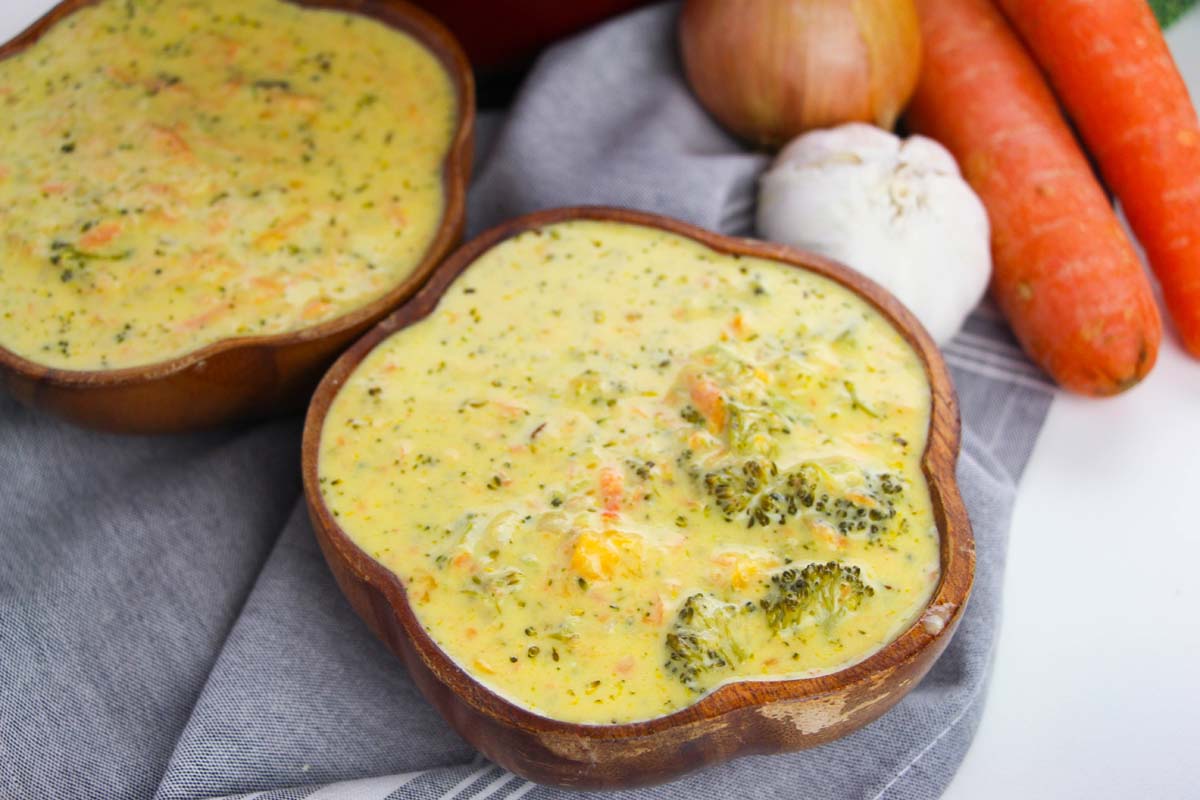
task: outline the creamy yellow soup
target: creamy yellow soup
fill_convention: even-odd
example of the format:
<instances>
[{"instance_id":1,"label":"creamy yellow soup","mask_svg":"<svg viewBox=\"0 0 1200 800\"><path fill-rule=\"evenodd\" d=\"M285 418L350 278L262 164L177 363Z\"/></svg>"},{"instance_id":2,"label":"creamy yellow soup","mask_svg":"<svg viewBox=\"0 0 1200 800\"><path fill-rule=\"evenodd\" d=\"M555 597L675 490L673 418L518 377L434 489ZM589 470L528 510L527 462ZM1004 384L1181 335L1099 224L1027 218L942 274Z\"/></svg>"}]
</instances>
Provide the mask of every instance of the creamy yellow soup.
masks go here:
<instances>
[{"instance_id":1,"label":"creamy yellow soup","mask_svg":"<svg viewBox=\"0 0 1200 800\"><path fill-rule=\"evenodd\" d=\"M422 626L450 657L496 693L547 717L586 723L618 723L668 715L730 680L821 675L863 660L905 630L925 607L939 577L938 536L920 463L929 422L930 392L920 360L898 332L862 299L827 279L775 261L721 255L690 239L640 226L576 220L519 235L487 251L454 283L430 317L382 341L351 374L332 403L322 430L318 467L322 499L352 540L401 579Z\"/></svg>"},{"instance_id":2,"label":"creamy yellow soup","mask_svg":"<svg viewBox=\"0 0 1200 800\"><path fill-rule=\"evenodd\" d=\"M360 15L303 9L279 0L106 0L70 15L25 52L0 62L0 345L29 360L65 369L120 368L162 361L226 338L280 333L320 323L380 297L413 271L436 234L444 209L441 167L455 126L457 95L439 59L413 38Z\"/></svg>"}]
</instances>

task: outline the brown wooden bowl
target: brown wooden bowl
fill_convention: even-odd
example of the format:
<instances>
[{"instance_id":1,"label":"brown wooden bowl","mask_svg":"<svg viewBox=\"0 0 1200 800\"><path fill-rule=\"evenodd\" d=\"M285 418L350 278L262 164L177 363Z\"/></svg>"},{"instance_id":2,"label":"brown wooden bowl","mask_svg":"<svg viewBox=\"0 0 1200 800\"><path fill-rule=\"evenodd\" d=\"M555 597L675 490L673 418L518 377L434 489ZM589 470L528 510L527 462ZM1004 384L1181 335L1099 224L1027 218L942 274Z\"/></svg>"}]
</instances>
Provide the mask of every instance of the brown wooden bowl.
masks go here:
<instances>
[{"instance_id":1,"label":"brown wooden bowl","mask_svg":"<svg viewBox=\"0 0 1200 800\"><path fill-rule=\"evenodd\" d=\"M433 17L402 0L288 0L296 5L345 11L371 17L414 37L439 59L454 83L458 104L458 122L443 165L445 207L441 223L422 261L403 281L380 298L323 323L281 334L225 339L172 359L143 366L109 370L63 370L32 362L0 347L0 384L24 404L58 414L75 423L104 430L132 433L178 432L299 410L329 362L360 334L408 298L429 278L436 266L461 239L464 227L466 183L469 177L474 119L474 84L470 65L454 37ZM0 47L0 60L21 52L68 15L99 0L64 0L16 37Z\"/></svg>"},{"instance_id":2,"label":"brown wooden bowl","mask_svg":"<svg viewBox=\"0 0 1200 800\"><path fill-rule=\"evenodd\" d=\"M960 425L954 388L938 349L912 314L887 292L863 276L819 256L772 244L718 235L669 218L627 210L584 207L543 211L506 222L465 244L443 262L428 285L349 349L334 365L319 386L307 413L302 452L304 488L316 537L336 579L357 613L406 665L416 684L456 731L496 763L532 781L578 788L618 788L662 782L699 768L744 755L792 751L828 742L876 719L916 685L948 643L968 599L974 574L974 539L955 480ZM429 315L452 282L489 248L515 235L553 223L578 219L633 223L684 235L722 253L762 257L792 264L836 281L866 299L903 334L922 360L932 391L930 431L922 463L940 536L941 580L924 614L897 639L862 662L832 674L806 679L737 682L725 685L688 707L664 717L629 724L589 725L559 721L533 713L493 693L470 676L433 642L415 617L400 580L351 541L324 504L318 483L318 452L323 422L337 391L364 357L387 336Z\"/></svg>"}]
</instances>

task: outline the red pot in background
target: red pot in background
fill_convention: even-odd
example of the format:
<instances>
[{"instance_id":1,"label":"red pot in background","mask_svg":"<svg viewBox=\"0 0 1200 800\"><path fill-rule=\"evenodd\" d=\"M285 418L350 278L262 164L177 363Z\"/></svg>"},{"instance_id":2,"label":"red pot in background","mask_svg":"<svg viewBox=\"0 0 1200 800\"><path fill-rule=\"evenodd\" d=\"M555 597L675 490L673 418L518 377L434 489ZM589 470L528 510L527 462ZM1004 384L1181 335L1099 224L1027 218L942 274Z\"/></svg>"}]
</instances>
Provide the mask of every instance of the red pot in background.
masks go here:
<instances>
[{"instance_id":1,"label":"red pot in background","mask_svg":"<svg viewBox=\"0 0 1200 800\"><path fill-rule=\"evenodd\" d=\"M634 8L648 4L647 0L412 0L442 21L458 39L477 71L488 73L521 66L547 45L596 23Z\"/></svg>"}]
</instances>

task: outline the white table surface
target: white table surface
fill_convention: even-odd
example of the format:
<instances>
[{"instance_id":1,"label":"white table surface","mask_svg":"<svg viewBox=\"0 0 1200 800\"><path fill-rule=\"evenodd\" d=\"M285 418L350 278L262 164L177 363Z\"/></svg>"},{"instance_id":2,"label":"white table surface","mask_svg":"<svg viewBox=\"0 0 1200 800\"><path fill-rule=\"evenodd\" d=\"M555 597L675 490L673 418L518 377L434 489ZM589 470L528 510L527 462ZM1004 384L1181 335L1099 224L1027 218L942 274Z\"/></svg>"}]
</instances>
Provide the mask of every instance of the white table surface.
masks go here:
<instances>
[{"instance_id":1,"label":"white table surface","mask_svg":"<svg viewBox=\"0 0 1200 800\"><path fill-rule=\"evenodd\" d=\"M1200 798L1200 683L1194 675L1200 660L1200 588L1194 564L1200 563L1200 361L1189 359L1169 333L1154 371L1140 386L1115 399L1093 400L1058 394L1023 479L1014 514L1004 600L1004 621L995 656L995 669L977 738L945 797L949 800L988 800L992 798ZM1200 7L1170 29L1168 39L1194 97L1200 98ZM53 4L48 0L0 0L0 41L7 40Z\"/></svg>"},{"instance_id":2,"label":"white table surface","mask_svg":"<svg viewBox=\"0 0 1200 800\"><path fill-rule=\"evenodd\" d=\"M945 797L949 800L1065 798L1200 798L1200 685L1196 671L1200 658L1200 589L1195 570L1200 551L1200 362L1186 355L1169 329L1154 370L1143 383L1117 398L1091 400L1058 393L1022 481L1013 517L1003 605L1003 622L984 714L974 743ZM1200 102L1200 5L1168 30L1167 38L1193 97Z\"/></svg>"}]
</instances>

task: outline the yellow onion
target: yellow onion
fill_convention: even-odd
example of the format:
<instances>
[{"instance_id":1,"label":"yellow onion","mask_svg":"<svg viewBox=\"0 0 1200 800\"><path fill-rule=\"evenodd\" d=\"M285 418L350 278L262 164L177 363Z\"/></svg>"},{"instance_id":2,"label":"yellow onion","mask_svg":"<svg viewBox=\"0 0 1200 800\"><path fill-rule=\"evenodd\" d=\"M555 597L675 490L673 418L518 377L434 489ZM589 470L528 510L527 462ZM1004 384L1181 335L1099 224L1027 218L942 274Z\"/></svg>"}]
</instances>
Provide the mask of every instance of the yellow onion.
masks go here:
<instances>
[{"instance_id":1,"label":"yellow onion","mask_svg":"<svg viewBox=\"0 0 1200 800\"><path fill-rule=\"evenodd\" d=\"M680 47L686 74L696 95L712 115L732 132L759 145L778 145L807 130L858 121L890 129L914 92L920 67L921 41L914 0L686 0L679 22Z\"/></svg>"}]
</instances>

